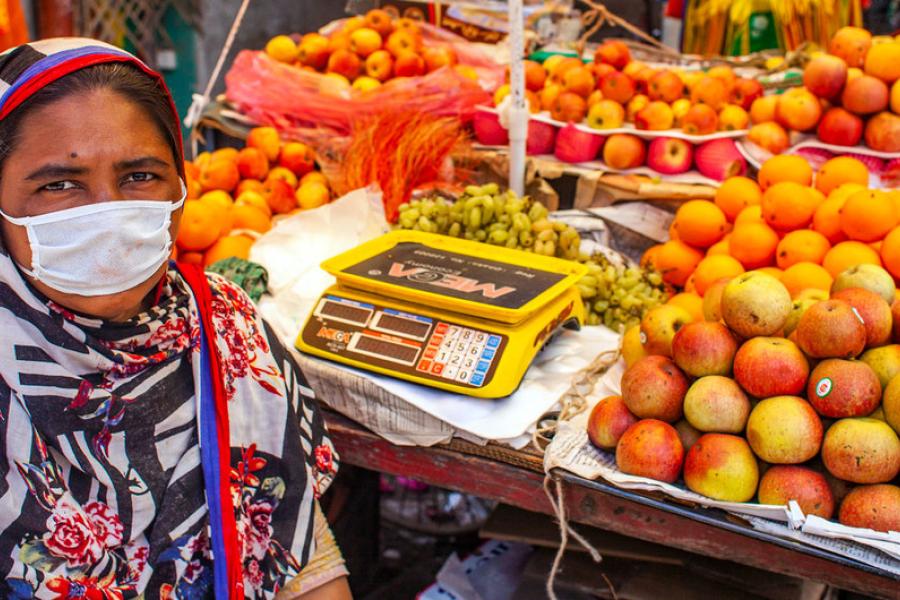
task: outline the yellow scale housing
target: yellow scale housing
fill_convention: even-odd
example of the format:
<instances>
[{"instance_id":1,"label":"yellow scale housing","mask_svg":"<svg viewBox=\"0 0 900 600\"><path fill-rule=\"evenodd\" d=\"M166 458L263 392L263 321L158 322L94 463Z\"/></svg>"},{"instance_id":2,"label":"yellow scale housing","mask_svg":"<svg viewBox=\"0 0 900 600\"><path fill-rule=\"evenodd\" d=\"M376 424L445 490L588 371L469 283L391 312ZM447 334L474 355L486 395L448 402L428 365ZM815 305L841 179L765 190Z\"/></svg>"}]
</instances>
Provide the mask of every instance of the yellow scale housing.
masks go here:
<instances>
[{"instance_id":1,"label":"yellow scale housing","mask_svg":"<svg viewBox=\"0 0 900 600\"><path fill-rule=\"evenodd\" d=\"M424 232L396 230L323 262L322 268L336 277L338 283L321 295L295 343L299 350L355 367L458 393L485 398L505 397L515 391L536 354L560 326L579 327L584 323L584 307L575 283L588 272L585 266L575 262Z\"/></svg>"}]
</instances>

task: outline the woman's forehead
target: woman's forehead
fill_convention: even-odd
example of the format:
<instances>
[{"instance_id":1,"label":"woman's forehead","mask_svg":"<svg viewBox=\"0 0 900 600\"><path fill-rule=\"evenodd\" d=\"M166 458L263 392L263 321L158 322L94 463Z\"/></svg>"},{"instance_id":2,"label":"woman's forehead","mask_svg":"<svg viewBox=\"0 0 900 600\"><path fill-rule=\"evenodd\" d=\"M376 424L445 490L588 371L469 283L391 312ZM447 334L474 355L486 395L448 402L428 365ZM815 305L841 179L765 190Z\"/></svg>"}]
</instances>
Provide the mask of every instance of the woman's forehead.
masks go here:
<instances>
[{"instance_id":1,"label":"woman's forehead","mask_svg":"<svg viewBox=\"0 0 900 600\"><path fill-rule=\"evenodd\" d=\"M76 92L40 107L26 115L19 128L17 149L26 152L30 150L46 154L57 152L68 153L77 148L81 149L80 154L102 154L107 150L132 147L139 148L168 148L167 140L147 110L117 92L102 89L86 92Z\"/></svg>"}]
</instances>

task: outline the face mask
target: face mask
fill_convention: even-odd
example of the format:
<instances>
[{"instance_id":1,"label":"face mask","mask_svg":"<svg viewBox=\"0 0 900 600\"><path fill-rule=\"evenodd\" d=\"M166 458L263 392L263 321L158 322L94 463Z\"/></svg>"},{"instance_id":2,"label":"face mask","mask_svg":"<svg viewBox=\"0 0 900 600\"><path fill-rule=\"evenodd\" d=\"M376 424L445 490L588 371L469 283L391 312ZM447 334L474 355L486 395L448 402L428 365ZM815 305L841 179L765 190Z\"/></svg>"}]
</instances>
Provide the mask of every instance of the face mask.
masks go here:
<instances>
[{"instance_id":1,"label":"face mask","mask_svg":"<svg viewBox=\"0 0 900 600\"><path fill-rule=\"evenodd\" d=\"M172 213L182 206L186 198L186 187L182 181L182 198L176 202L136 200L101 202L31 217L14 218L0 212L9 223L26 227L32 255L31 271L20 265L22 271L56 291L84 296L100 296L126 291L148 280L170 256L172 242L169 230Z\"/></svg>"}]
</instances>

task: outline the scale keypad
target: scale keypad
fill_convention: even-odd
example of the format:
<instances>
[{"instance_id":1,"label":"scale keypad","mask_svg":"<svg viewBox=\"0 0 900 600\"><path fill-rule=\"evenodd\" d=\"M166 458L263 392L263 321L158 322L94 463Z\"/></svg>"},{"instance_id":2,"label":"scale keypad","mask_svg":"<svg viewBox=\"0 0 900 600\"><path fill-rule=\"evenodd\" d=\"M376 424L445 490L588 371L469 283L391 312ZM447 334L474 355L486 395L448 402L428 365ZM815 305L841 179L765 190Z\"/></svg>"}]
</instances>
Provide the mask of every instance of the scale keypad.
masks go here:
<instances>
[{"instance_id":1,"label":"scale keypad","mask_svg":"<svg viewBox=\"0 0 900 600\"><path fill-rule=\"evenodd\" d=\"M449 380L478 387L482 385L494 359L501 340L500 336L486 332L438 321L419 362L415 370Z\"/></svg>"}]
</instances>

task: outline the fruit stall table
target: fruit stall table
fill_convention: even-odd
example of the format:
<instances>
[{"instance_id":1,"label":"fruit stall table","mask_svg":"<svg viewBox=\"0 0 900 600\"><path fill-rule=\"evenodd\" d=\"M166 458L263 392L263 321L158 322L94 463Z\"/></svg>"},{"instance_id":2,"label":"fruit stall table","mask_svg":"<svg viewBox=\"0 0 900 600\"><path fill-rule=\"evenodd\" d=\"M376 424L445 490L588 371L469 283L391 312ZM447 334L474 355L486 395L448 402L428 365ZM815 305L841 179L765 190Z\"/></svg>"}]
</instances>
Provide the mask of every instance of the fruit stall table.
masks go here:
<instances>
[{"instance_id":1,"label":"fruit stall table","mask_svg":"<svg viewBox=\"0 0 900 600\"><path fill-rule=\"evenodd\" d=\"M563 471L553 473L563 485L567 517L571 522L595 527L671 547L783 574L825 583L838 588L882 598L900 598L900 579L878 569L801 544L754 530L719 511L688 507L619 489L601 481L589 481ZM494 500L530 511L553 515L553 510L543 488L544 478L541 456L533 451L515 452L497 445L481 446L457 439L445 444L428 447L395 445L340 414L326 410L325 416L331 437L344 463L392 475L413 476L426 483Z\"/></svg>"}]
</instances>

